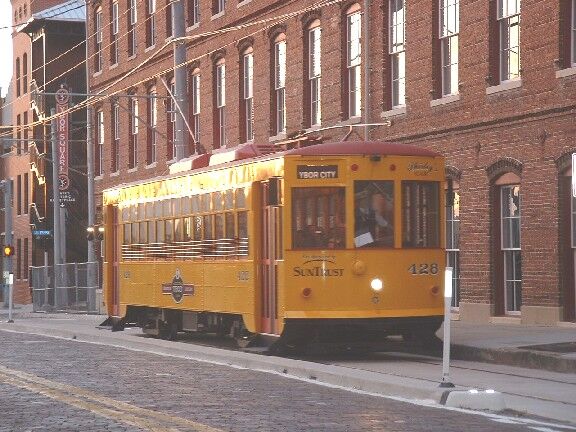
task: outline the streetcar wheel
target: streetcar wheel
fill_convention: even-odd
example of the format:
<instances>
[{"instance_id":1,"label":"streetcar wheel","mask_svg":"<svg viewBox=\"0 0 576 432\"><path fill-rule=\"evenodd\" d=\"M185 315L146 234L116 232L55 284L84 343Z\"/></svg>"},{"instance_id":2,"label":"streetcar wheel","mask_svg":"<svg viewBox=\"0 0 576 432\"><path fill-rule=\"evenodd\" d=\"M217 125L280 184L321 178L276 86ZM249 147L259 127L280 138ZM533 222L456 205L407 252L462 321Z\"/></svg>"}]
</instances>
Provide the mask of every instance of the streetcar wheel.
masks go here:
<instances>
[{"instance_id":1,"label":"streetcar wheel","mask_svg":"<svg viewBox=\"0 0 576 432\"><path fill-rule=\"evenodd\" d=\"M165 322L167 321L158 320L158 334L161 339L173 341L176 340L178 331L178 326L176 322L172 321Z\"/></svg>"}]
</instances>

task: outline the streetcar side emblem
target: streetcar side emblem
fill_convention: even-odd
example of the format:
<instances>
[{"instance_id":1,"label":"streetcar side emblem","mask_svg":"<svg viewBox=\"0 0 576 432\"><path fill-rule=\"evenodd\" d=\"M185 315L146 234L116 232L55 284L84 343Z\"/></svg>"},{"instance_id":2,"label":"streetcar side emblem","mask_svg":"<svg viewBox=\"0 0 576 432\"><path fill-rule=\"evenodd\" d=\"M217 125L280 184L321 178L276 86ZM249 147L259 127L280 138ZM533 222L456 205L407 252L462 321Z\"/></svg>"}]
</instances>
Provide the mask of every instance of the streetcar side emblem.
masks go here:
<instances>
[{"instance_id":1,"label":"streetcar side emblem","mask_svg":"<svg viewBox=\"0 0 576 432\"><path fill-rule=\"evenodd\" d=\"M167 295L171 295L176 303L180 303L184 296L189 296L194 295L194 285L190 284L184 284L181 274L180 269L176 269L175 275L171 282L172 283L168 283L162 284L162 293Z\"/></svg>"}]
</instances>

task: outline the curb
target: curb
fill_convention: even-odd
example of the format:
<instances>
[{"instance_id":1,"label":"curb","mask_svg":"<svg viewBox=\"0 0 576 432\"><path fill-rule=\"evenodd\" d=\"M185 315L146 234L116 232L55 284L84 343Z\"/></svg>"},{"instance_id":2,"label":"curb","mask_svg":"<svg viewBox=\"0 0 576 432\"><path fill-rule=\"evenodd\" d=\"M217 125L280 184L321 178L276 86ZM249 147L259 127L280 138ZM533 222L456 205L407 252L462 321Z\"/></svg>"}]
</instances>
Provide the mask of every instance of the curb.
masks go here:
<instances>
[{"instance_id":1,"label":"curb","mask_svg":"<svg viewBox=\"0 0 576 432\"><path fill-rule=\"evenodd\" d=\"M453 359L475 361L506 365L564 373L576 373L576 359L564 358L555 353L548 353L544 354L540 351L529 350L518 348L513 350L509 349L502 349L482 348L463 345L452 345L451 348Z\"/></svg>"},{"instance_id":2,"label":"curb","mask_svg":"<svg viewBox=\"0 0 576 432\"><path fill-rule=\"evenodd\" d=\"M154 339L127 340L123 338L113 336L104 329L102 334L87 332L82 329L74 330L35 327L17 324L0 325L0 330L13 331L50 337L57 337L81 342L98 343L134 351L143 350L150 353L180 357L203 362L247 369L316 382L328 385L390 397L421 400L433 404L439 402L438 382L398 376L332 365L328 365L280 357L267 356L237 351L231 351L199 345L178 345L173 342Z\"/></svg>"}]
</instances>

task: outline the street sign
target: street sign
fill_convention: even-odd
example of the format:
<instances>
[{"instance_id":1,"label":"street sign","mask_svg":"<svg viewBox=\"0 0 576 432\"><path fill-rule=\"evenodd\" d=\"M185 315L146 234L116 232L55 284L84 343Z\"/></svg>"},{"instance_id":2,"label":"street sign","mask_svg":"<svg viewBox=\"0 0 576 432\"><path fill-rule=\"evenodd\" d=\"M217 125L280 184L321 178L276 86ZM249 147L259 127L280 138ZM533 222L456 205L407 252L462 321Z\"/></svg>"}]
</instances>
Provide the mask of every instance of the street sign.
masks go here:
<instances>
[{"instance_id":1,"label":"street sign","mask_svg":"<svg viewBox=\"0 0 576 432\"><path fill-rule=\"evenodd\" d=\"M53 234L52 235L52 230L44 230L38 229L36 230L32 230L32 234L34 238L39 239L47 238L51 238Z\"/></svg>"},{"instance_id":2,"label":"street sign","mask_svg":"<svg viewBox=\"0 0 576 432\"><path fill-rule=\"evenodd\" d=\"M57 135L58 173L59 191L67 191L70 184L69 175L69 152L68 148L69 122L69 117L67 112L69 100L69 91L65 88L60 88L56 93L56 109L58 114L57 121ZM63 207L61 202L61 207Z\"/></svg>"}]
</instances>

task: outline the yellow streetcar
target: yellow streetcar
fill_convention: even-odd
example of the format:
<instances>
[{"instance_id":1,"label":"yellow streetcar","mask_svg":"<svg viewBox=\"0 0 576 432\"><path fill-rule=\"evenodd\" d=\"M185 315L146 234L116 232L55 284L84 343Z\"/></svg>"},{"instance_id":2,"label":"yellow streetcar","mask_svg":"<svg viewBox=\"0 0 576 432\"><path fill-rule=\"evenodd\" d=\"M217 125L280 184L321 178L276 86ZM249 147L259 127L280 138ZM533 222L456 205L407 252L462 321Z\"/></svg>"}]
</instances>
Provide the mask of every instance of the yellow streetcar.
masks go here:
<instances>
[{"instance_id":1,"label":"yellow streetcar","mask_svg":"<svg viewBox=\"0 0 576 432\"><path fill-rule=\"evenodd\" d=\"M204 155L180 164L189 170L104 191L103 197L105 225L104 293L108 314L118 328L127 322L137 322L145 332L172 340L178 331L228 333L244 345L261 335L276 336L279 346L301 346L311 342L372 342L390 335L431 339L443 320L444 224L444 159L438 154L418 147L380 142L339 142L310 146L262 156L254 145L246 145L223 153Z\"/></svg>"}]
</instances>

